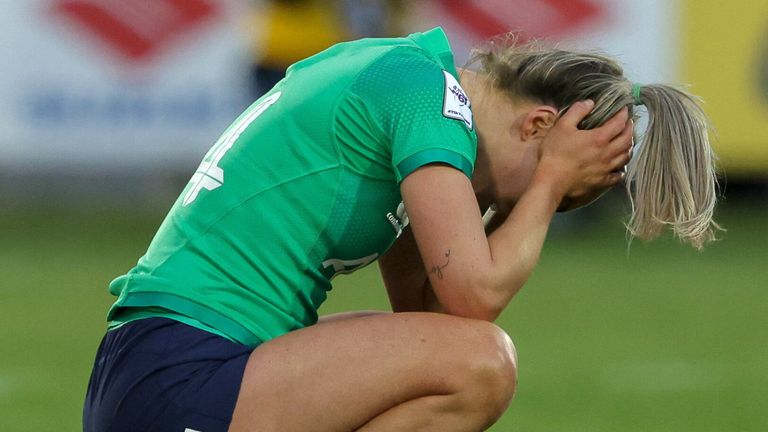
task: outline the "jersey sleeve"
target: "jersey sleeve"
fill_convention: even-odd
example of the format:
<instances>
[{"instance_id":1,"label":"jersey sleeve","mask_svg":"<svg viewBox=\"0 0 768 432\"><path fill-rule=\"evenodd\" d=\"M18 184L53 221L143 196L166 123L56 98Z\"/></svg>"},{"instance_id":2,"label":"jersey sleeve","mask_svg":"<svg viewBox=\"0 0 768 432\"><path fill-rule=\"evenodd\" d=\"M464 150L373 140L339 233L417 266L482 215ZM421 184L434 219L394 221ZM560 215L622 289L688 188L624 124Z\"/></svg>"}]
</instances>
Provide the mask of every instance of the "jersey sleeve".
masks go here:
<instances>
[{"instance_id":1,"label":"jersey sleeve","mask_svg":"<svg viewBox=\"0 0 768 432\"><path fill-rule=\"evenodd\" d=\"M442 68L438 63L416 48L401 47L392 50L371 64L360 74L353 87L353 92L364 102L372 121L383 134L390 148L391 162L398 182L421 166L432 163L442 163L455 167L471 177L476 157L477 139L475 134L470 103L465 93L454 76Z\"/></svg>"}]
</instances>

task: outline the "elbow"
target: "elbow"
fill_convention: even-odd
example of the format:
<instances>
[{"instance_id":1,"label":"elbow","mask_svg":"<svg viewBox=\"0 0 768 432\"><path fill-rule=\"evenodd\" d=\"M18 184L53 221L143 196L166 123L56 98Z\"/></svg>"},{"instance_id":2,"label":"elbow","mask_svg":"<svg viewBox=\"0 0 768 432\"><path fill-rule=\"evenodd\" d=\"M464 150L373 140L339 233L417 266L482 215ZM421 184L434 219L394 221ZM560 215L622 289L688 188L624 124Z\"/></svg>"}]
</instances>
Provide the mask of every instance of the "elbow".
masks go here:
<instances>
[{"instance_id":1,"label":"elbow","mask_svg":"<svg viewBox=\"0 0 768 432\"><path fill-rule=\"evenodd\" d=\"M491 322L494 322L506 307L511 299L510 292L515 292L518 290L513 290L500 288L484 278L473 282L464 287L462 291L464 295L449 304L443 304L445 311L450 314L463 317Z\"/></svg>"},{"instance_id":2,"label":"elbow","mask_svg":"<svg viewBox=\"0 0 768 432\"><path fill-rule=\"evenodd\" d=\"M493 302L487 299L477 298L472 299L468 299L464 304L452 306L444 306L445 311L449 314L462 317L490 322L494 322L502 312L506 306L498 302Z\"/></svg>"},{"instance_id":3,"label":"elbow","mask_svg":"<svg viewBox=\"0 0 768 432\"><path fill-rule=\"evenodd\" d=\"M494 303L488 301L483 303L478 307L478 311L475 315L475 319L490 322L494 322L501 314L506 307L506 303L503 304L498 302Z\"/></svg>"}]
</instances>

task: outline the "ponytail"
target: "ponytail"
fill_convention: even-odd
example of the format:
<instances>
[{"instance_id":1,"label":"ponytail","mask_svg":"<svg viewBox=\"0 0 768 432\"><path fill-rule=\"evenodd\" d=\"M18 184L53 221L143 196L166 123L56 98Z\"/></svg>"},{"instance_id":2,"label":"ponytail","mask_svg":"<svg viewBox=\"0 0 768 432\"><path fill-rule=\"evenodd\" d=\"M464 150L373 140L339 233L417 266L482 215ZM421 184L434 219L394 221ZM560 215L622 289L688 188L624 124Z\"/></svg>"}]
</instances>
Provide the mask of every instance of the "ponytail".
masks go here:
<instances>
[{"instance_id":1,"label":"ponytail","mask_svg":"<svg viewBox=\"0 0 768 432\"><path fill-rule=\"evenodd\" d=\"M629 233L642 239L656 238L668 225L676 237L698 249L715 239L714 230L721 229L712 219L717 199L717 183L715 167L715 155L710 145L708 133L712 128L699 104L700 100L684 91L665 85L647 85L635 90L636 100L646 107L649 119L645 134L628 167L626 185L632 208L632 215L626 225Z\"/></svg>"},{"instance_id":2,"label":"ponytail","mask_svg":"<svg viewBox=\"0 0 768 432\"><path fill-rule=\"evenodd\" d=\"M655 238L668 226L678 238L698 249L715 238L714 231L721 228L712 220L717 197L715 157L707 135L711 128L697 98L684 91L665 85L635 86L627 80L620 65L613 59L599 54L574 52L546 46L536 42L517 46L514 34L491 41L486 47L474 50L469 64L479 63L481 71L488 74L494 86L511 97L546 103L564 112L575 101L590 99L595 100L595 108L578 126L584 130L599 127L624 107L628 107L634 118L634 105L645 105L650 119L642 144L638 146L628 168L626 182L633 213L626 225L629 234L647 240Z\"/></svg>"}]
</instances>

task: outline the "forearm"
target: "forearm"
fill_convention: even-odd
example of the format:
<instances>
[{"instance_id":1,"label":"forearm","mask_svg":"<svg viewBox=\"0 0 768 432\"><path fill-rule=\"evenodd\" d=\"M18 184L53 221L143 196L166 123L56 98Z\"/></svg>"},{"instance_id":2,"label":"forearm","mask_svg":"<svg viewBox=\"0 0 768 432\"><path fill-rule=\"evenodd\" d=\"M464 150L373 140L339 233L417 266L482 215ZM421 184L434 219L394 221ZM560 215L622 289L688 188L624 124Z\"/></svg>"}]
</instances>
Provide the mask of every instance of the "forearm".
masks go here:
<instances>
[{"instance_id":1,"label":"forearm","mask_svg":"<svg viewBox=\"0 0 768 432\"><path fill-rule=\"evenodd\" d=\"M423 312L446 313L445 309L437 298L421 261L421 259L410 263L410 271L405 275L397 275L389 273L389 283L390 301L393 312ZM392 292L397 290L397 294Z\"/></svg>"},{"instance_id":2,"label":"forearm","mask_svg":"<svg viewBox=\"0 0 768 432\"><path fill-rule=\"evenodd\" d=\"M422 298L423 311L427 312L442 313L446 313L446 310L439 301L431 285L430 281L427 278L424 283L421 290Z\"/></svg>"},{"instance_id":3,"label":"forearm","mask_svg":"<svg viewBox=\"0 0 768 432\"><path fill-rule=\"evenodd\" d=\"M484 306L489 314L486 318L492 320L496 318L525 283L536 266L553 216L557 209L562 197L562 192L555 183L548 178L546 172L541 171L536 174L529 187L503 221L488 235L488 245L490 252L490 262L480 283L482 287L475 288L484 291L482 298L487 302Z\"/></svg>"},{"instance_id":4,"label":"forearm","mask_svg":"<svg viewBox=\"0 0 768 432\"><path fill-rule=\"evenodd\" d=\"M480 209L471 186L467 181L450 168L435 166L420 170L407 177L401 188L411 221L413 234L414 254L416 240L432 288L440 304L449 314L490 321L494 321L527 279L536 263L551 219L563 194L558 187L557 176L538 169L527 190L517 201L511 211L501 203L501 213L510 212L502 224L489 237L478 215ZM392 266L399 278L411 278L399 267ZM452 189L454 194L429 194L441 188ZM420 303L424 309L423 296L409 304ZM403 297L412 297L414 293L402 293ZM388 288L401 285L387 283Z\"/></svg>"},{"instance_id":5,"label":"forearm","mask_svg":"<svg viewBox=\"0 0 768 432\"><path fill-rule=\"evenodd\" d=\"M438 300L428 276L411 229L406 229L402 235L378 262L380 271L394 312L419 311L445 313L445 309ZM486 233L490 234L504 222L509 214L497 210L486 227Z\"/></svg>"},{"instance_id":6,"label":"forearm","mask_svg":"<svg viewBox=\"0 0 768 432\"><path fill-rule=\"evenodd\" d=\"M391 248L379 259L378 264L388 295L393 312L425 311L423 290L426 288L430 289L428 279L411 230L407 228Z\"/></svg>"}]
</instances>

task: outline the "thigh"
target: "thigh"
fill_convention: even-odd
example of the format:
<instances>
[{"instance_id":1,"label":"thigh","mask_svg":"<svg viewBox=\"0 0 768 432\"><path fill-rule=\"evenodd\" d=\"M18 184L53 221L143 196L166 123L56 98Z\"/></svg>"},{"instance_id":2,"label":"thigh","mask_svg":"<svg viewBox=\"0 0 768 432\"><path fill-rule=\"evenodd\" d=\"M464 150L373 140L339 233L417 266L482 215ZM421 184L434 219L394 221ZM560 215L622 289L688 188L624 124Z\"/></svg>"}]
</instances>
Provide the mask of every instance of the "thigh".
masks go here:
<instances>
[{"instance_id":1,"label":"thigh","mask_svg":"<svg viewBox=\"0 0 768 432\"><path fill-rule=\"evenodd\" d=\"M491 323L432 313L398 313L394 314L375 314L325 322L284 335L261 345L253 351L246 367L230 431L274 430L287 431L340 431L357 429L373 418L399 404L424 396L452 394L460 390L463 371L471 367L477 350L504 352L511 352L510 342L506 334Z\"/></svg>"}]
</instances>

